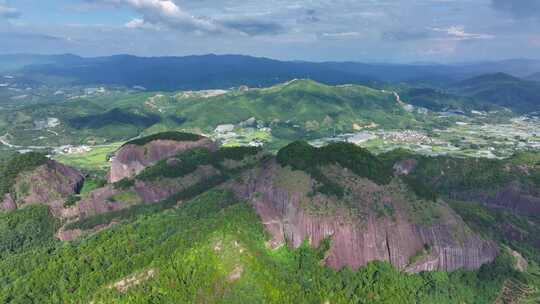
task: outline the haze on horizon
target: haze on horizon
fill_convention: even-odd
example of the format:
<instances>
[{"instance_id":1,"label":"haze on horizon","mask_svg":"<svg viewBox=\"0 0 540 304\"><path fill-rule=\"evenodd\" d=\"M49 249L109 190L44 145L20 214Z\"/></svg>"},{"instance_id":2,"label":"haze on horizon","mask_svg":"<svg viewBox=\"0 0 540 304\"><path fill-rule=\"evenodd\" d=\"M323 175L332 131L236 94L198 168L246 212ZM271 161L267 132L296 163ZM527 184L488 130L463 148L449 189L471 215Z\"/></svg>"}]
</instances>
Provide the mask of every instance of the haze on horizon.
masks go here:
<instances>
[{"instance_id":1,"label":"haze on horizon","mask_svg":"<svg viewBox=\"0 0 540 304\"><path fill-rule=\"evenodd\" d=\"M540 59L540 1L534 0L509 1L505 0L321 0L304 1L290 0L243 1L239 0L81 0L0 0L0 53L33 53L48 54L71 53L86 56L99 56L125 53L142 56L176 56L211 53L222 54L244 54L285 60L395 62L454 62L496 60L512 58L525 58Z\"/></svg>"}]
</instances>

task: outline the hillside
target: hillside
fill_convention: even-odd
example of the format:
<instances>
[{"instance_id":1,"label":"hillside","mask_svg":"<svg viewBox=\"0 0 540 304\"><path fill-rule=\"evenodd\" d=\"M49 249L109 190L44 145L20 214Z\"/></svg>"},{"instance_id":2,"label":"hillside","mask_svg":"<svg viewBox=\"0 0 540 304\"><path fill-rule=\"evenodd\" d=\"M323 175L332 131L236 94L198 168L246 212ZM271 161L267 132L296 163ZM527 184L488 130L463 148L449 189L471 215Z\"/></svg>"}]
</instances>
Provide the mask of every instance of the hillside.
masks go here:
<instances>
[{"instance_id":1,"label":"hillside","mask_svg":"<svg viewBox=\"0 0 540 304\"><path fill-rule=\"evenodd\" d=\"M386 263L373 263L357 272L346 270L339 272L320 266L319 261L324 255L324 246L317 250L305 246L294 251L283 247L278 250L269 250L265 245L265 233L253 209L246 204L235 200L226 192L214 191L205 194L175 210L141 217L133 222L82 240L69 246L47 246L36 249L30 254L11 255L1 260L0 267L11 271L1 273L2 289L0 299L5 303L23 303L29 299L43 303L66 302L104 302L127 303L139 302L214 303L306 303L328 301L343 303L353 303L369 297L376 303L432 303L434 299L448 303L463 301L478 303L491 303L497 296L498 290L506 277L516 275L507 265L508 258L500 260L477 274L461 271L452 274L440 273L414 275L399 273Z\"/></svg>"},{"instance_id":2,"label":"hillside","mask_svg":"<svg viewBox=\"0 0 540 304\"><path fill-rule=\"evenodd\" d=\"M406 87L399 90L401 98L408 103L417 107L427 108L432 111L440 112L450 110L455 110L468 111L472 110L483 111L489 111L499 109L499 106L493 104L484 102L475 98L454 94L433 88L418 87Z\"/></svg>"},{"instance_id":3,"label":"hillside","mask_svg":"<svg viewBox=\"0 0 540 304\"><path fill-rule=\"evenodd\" d=\"M407 125L415 124L414 116L405 111L397 102L395 96L389 92L384 92L366 87L353 85L347 86L329 86L308 80L294 80L283 84L264 89L257 89L244 92L227 94L202 100L180 99L176 115L186 119L185 126L203 128L220 124L241 122L252 117L270 124L275 124L285 134L277 134L277 137L288 138L298 138L299 133L328 134L331 130L344 131L353 129L353 124L366 125L373 123L383 126L392 127L401 127ZM299 125L295 129L292 125Z\"/></svg>"},{"instance_id":4,"label":"hillside","mask_svg":"<svg viewBox=\"0 0 540 304\"><path fill-rule=\"evenodd\" d=\"M482 178L481 172L497 172L498 164L487 163L481 171L469 172L470 164L435 158L427 159L402 152L377 156L351 144L332 144L318 149L303 142L295 142L280 150L276 156L267 155L257 148L222 148L193 147L172 156L166 155L134 176L95 189L65 207L61 213L47 211L46 205L32 205L0 215L0 301L4 303L25 303L29 301L44 303L70 302L119 303L147 302L210 303L358 303L370 298L369 303L493 303L510 282L523 291L508 296L513 300L533 297L538 290L538 244L532 236L539 230L537 218L513 214L468 202L451 200L447 187L461 191L463 186L493 183L493 177ZM519 169L526 165L534 182L538 155L522 154L499 165ZM158 134L127 145L142 145L150 150L164 138L172 138L170 134ZM445 184L436 168L447 168L450 163L455 168ZM516 257L521 253L526 259L526 267L517 271ZM455 183L461 178L459 173L479 182ZM174 135L177 140L192 140L197 137ZM524 235L518 242L515 233L518 229ZM511 169L507 175L515 179Z\"/></svg>"},{"instance_id":5,"label":"hillside","mask_svg":"<svg viewBox=\"0 0 540 304\"><path fill-rule=\"evenodd\" d=\"M518 78L502 73L488 74L465 80L453 86L452 89L458 93L492 104L509 108L516 112L521 113L531 112L540 110L540 102L538 96L540 92L540 84Z\"/></svg>"},{"instance_id":6,"label":"hillside","mask_svg":"<svg viewBox=\"0 0 540 304\"><path fill-rule=\"evenodd\" d=\"M113 92L106 95L94 97L85 96L68 101L24 106L16 110L7 109L0 112L0 131L9 134L7 140L16 145L50 145L100 143L127 140L144 133L149 134L167 130L186 129L209 134L220 124L237 124L252 118L272 129L272 136L284 141L323 136L343 132L348 132L366 125L377 125L382 127L397 128L419 125L416 116L403 109L391 92L384 92L359 85L337 86L329 86L309 80L296 80L263 89L234 90L217 94L196 94L192 92L180 92L173 94L151 93Z\"/></svg>"}]
</instances>

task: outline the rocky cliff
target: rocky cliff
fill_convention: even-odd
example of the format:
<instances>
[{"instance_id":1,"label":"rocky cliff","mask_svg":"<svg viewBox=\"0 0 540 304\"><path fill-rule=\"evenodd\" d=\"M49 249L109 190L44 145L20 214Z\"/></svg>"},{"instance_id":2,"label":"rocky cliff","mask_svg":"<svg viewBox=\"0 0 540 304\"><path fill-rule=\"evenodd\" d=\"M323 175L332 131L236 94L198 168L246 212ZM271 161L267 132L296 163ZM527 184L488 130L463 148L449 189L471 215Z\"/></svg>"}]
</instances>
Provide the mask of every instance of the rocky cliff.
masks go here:
<instances>
[{"instance_id":1,"label":"rocky cliff","mask_svg":"<svg viewBox=\"0 0 540 304\"><path fill-rule=\"evenodd\" d=\"M517 182L512 182L495 191L482 191L482 189L475 191L456 193L451 194L456 198L469 201L477 201L481 202L487 206L493 208L497 208L509 210L524 215L540 215L540 189L526 185L521 184Z\"/></svg>"},{"instance_id":2,"label":"rocky cliff","mask_svg":"<svg viewBox=\"0 0 540 304\"><path fill-rule=\"evenodd\" d=\"M211 166L200 166L194 172L178 178L162 178L157 181L151 181L135 180L133 186L123 189L117 189L111 184L93 191L84 197L72 207L66 208L61 211L61 217L68 219L72 219L76 218L80 219L110 212L129 208L135 205L157 203L202 181L216 175L221 173Z\"/></svg>"},{"instance_id":3,"label":"rocky cliff","mask_svg":"<svg viewBox=\"0 0 540 304\"><path fill-rule=\"evenodd\" d=\"M85 179L82 173L72 168L52 160L48 160L42 165L32 170L19 173L15 180L12 191L4 196L4 200L0 204L1 208L10 210L18 208L28 204L45 204L50 206L53 213L58 214L63 207L63 205L68 196L77 193Z\"/></svg>"},{"instance_id":4,"label":"rocky cliff","mask_svg":"<svg viewBox=\"0 0 540 304\"><path fill-rule=\"evenodd\" d=\"M456 200L480 202L488 207L496 209L504 209L522 215L540 215L540 189L538 185L540 174L540 168L539 164L533 165L519 164L519 160L512 159L506 160L484 160L478 159L468 163L449 158L420 158L420 161L412 158L406 158L396 162L393 167L394 174L404 176L410 176L439 194Z\"/></svg>"},{"instance_id":5,"label":"rocky cliff","mask_svg":"<svg viewBox=\"0 0 540 304\"><path fill-rule=\"evenodd\" d=\"M191 141L185 141L157 139L141 145L137 144L127 144L120 148L113 160L108 178L110 183L114 183L123 179L135 176L145 168L154 164L160 160L176 155L180 152L198 147L203 147L212 150L216 150L216 144L208 138L202 137L200 139Z\"/></svg>"},{"instance_id":6,"label":"rocky cliff","mask_svg":"<svg viewBox=\"0 0 540 304\"><path fill-rule=\"evenodd\" d=\"M273 237L272 246L287 244L292 247L297 247L306 240L316 247L325 239L331 237L331 246L325 261L327 265L337 269L347 266L356 269L373 260L387 261L400 269L413 272L428 270L442 270L449 271L461 268L476 269L485 263L492 261L499 253L496 245L469 231L464 223L443 202L439 202L433 216L437 219L429 224L420 223L411 212L407 195L400 192L399 186L380 186L370 181L356 176L344 168L326 168L327 176L347 187L353 193L348 196L346 204L327 196L314 193L316 182L306 173L282 167L274 161L270 161L260 169L251 171L245 175L241 183L236 181L229 185L238 196L253 203L265 226Z\"/></svg>"}]
</instances>

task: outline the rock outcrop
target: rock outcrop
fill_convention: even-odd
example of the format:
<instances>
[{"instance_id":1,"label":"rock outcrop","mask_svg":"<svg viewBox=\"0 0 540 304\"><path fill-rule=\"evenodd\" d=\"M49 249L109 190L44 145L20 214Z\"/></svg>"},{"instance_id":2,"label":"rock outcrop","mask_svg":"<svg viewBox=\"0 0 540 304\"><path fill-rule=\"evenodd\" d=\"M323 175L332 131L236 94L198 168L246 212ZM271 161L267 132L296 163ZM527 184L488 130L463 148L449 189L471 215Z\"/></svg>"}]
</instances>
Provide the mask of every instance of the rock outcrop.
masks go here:
<instances>
[{"instance_id":1,"label":"rock outcrop","mask_svg":"<svg viewBox=\"0 0 540 304\"><path fill-rule=\"evenodd\" d=\"M331 238L331 246L325 261L328 266L339 269L347 266L356 269L374 260L387 261L402 270L413 272L428 270L478 269L482 264L492 261L498 255L498 249L494 243L484 240L468 230L462 220L442 202L440 206L440 220L430 225L423 225L414 222L406 209L407 201L366 180L352 176L343 168L343 178L365 186L356 195L358 208L362 208L363 218L351 217L345 208L337 206L332 211L318 212L309 212L309 206L317 200L317 195L309 194L313 189L314 182L306 173L296 173L288 184L282 172L289 169L283 168L274 161L269 161L262 169L249 171L240 183L236 182L229 185L238 196L252 202L264 225L273 237L273 246L278 246L285 243L292 247L299 247L306 239L314 246L318 246L325 238ZM365 197L374 197L374 193L380 193L379 202L394 209L392 216L381 216L371 210L369 204L376 204Z\"/></svg>"},{"instance_id":2,"label":"rock outcrop","mask_svg":"<svg viewBox=\"0 0 540 304\"><path fill-rule=\"evenodd\" d=\"M117 189L111 184L95 190L91 192L80 200L76 205L61 210L61 217L66 219L85 218L97 215L120 210L132 207L137 204L150 204L162 201L179 192L213 176L220 174L218 170L211 166L201 166L193 172L182 177L173 179L169 178L162 178L155 182L151 181L136 180L133 186L126 189ZM123 200L125 193L131 201Z\"/></svg>"},{"instance_id":3,"label":"rock outcrop","mask_svg":"<svg viewBox=\"0 0 540 304\"><path fill-rule=\"evenodd\" d=\"M455 197L467 200L473 200L481 202L490 208L503 209L509 210L522 215L540 215L540 190L530 186L525 186L515 182L509 184L495 192L479 191L471 193L461 193L455 194Z\"/></svg>"},{"instance_id":4,"label":"rock outcrop","mask_svg":"<svg viewBox=\"0 0 540 304\"><path fill-rule=\"evenodd\" d=\"M52 211L55 215L61 212L64 203L68 196L77 193L84 181L84 175L77 170L52 160L48 160L46 163L30 171L20 173L17 177L11 193L5 195L3 202L0 204L1 208L10 210L18 208L28 204L45 204L50 206Z\"/></svg>"},{"instance_id":5,"label":"rock outcrop","mask_svg":"<svg viewBox=\"0 0 540 304\"><path fill-rule=\"evenodd\" d=\"M199 147L207 148L213 151L217 148L214 142L207 138L202 137L198 140L194 141L156 140L152 141L143 145L128 144L120 148L113 160L108 178L109 182L112 183L135 176L147 167L152 165L163 159L173 156L183 151Z\"/></svg>"}]
</instances>

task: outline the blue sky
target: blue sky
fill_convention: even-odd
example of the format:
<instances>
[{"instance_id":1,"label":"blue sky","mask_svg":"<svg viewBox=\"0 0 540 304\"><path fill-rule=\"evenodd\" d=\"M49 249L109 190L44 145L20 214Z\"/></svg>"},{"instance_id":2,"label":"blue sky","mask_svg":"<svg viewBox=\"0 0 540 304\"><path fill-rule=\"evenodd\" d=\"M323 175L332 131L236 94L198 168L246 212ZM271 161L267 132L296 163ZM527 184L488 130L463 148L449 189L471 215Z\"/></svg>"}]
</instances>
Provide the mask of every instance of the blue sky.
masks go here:
<instances>
[{"instance_id":1,"label":"blue sky","mask_svg":"<svg viewBox=\"0 0 540 304\"><path fill-rule=\"evenodd\" d=\"M520 58L540 58L540 0L311 0L305 1L287 0L0 0L0 53L73 53L85 56L96 56L125 53L146 56L183 55L212 53L245 54L289 60L395 62L455 62Z\"/></svg>"}]
</instances>

